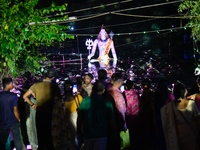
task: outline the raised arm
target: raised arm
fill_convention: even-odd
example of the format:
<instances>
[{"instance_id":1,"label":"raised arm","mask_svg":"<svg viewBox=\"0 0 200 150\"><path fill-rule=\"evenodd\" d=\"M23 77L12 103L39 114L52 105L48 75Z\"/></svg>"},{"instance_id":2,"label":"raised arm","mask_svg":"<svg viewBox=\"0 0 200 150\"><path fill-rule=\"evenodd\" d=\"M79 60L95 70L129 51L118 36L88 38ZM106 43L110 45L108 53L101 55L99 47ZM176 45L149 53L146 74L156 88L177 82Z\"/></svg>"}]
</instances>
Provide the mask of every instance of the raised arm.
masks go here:
<instances>
[{"instance_id":1,"label":"raised arm","mask_svg":"<svg viewBox=\"0 0 200 150\"><path fill-rule=\"evenodd\" d=\"M95 53L97 48L98 40L96 39L93 44L92 50L90 54L88 55L88 59L92 59L90 58L93 57Z\"/></svg>"},{"instance_id":2,"label":"raised arm","mask_svg":"<svg viewBox=\"0 0 200 150\"><path fill-rule=\"evenodd\" d=\"M114 60L117 60L117 57L114 45L114 42L112 40L111 49L112 55Z\"/></svg>"},{"instance_id":3,"label":"raised arm","mask_svg":"<svg viewBox=\"0 0 200 150\"><path fill-rule=\"evenodd\" d=\"M36 109L36 105L34 103L33 104L29 98L31 95L34 95L30 89L23 95L23 98L29 105L35 109Z\"/></svg>"},{"instance_id":4,"label":"raised arm","mask_svg":"<svg viewBox=\"0 0 200 150\"><path fill-rule=\"evenodd\" d=\"M14 114L18 121L20 122L20 117L17 106L14 106Z\"/></svg>"}]
</instances>

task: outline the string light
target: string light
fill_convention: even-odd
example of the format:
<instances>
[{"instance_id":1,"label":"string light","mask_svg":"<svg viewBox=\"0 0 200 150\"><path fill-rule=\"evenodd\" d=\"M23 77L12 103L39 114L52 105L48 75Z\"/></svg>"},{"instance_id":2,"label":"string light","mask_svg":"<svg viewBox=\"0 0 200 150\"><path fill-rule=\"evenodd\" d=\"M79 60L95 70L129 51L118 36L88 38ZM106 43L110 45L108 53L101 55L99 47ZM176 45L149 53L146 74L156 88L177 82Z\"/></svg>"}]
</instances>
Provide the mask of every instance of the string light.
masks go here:
<instances>
[{"instance_id":1,"label":"string light","mask_svg":"<svg viewBox=\"0 0 200 150\"><path fill-rule=\"evenodd\" d=\"M122 33L116 33L115 35L121 36L128 35L132 35L145 34L154 33L158 33L166 31L170 31L173 32L173 30L179 30L185 28L183 27L178 27L174 28L169 28L157 30L147 31L140 31L136 32ZM69 35L83 36L97 36L97 34L71 34Z\"/></svg>"},{"instance_id":2,"label":"string light","mask_svg":"<svg viewBox=\"0 0 200 150\"><path fill-rule=\"evenodd\" d=\"M183 0L180 0L176 1L162 3L149 5L147 5L138 7L123 9L117 10L112 12L117 12L115 13L120 12L134 10L142 9L147 8L155 7L159 6L172 4L181 2ZM99 6L90 7L82 9L70 11L71 12L61 13L63 14L62 15L66 15L66 14L68 15L74 13L76 13L89 10L90 11L94 9L97 9L102 7L102 5L97 5ZM117 5L115 4L125 3L133 1L134 0L127 0L120 2L116 2L108 4L104 4L103 6L105 7L108 6ZM48 17L59 16L60 14L55 14L57 15L45 16Z\"/></svg>"},{"instance_id":3,"label":"string light","mask_svg":"<svg viewBox=\"0 0 200 150\"><path fill-rule=\"evenodd\" d=\"M182 2L182 0L178 0L180 1L175 1L162 3L149 5L137 7L125 9L118 10L116 11L112 11L116 13L118 12L121 12L126 11L135 10L147 8L155 7L159 6L172 4Z\"/></svg>"},{"instance_id":4,"label":"string light","mask_svg":"<svg viewBox=\"0 0 200 150\"><path fill-rule=\"evenodd\" d=\"M142 41L144 40L138 40L136 41L127 43L129 44L124 44L115 46L116 48L128 45L137 43ZM150 38L154 38L162 36L166 34L169 34L171 32L166 32L158 35L152 36L148 37Z\"/></svg>"},{"instance_id":5,"label":"string light","mask_svg":"<svg viewBox=\"0 0 200 150\"><path fill-rule=\"evenodd\" d=\"M133 24L142 23L154 20L157 20L155 19L147 19L145 20L137 21L125 23L117 24L110 25L106 25L107 28L113 27L118 26L116 27L123 26ZM96 27L91 27L83 28L75 29L74 31L84 30L88 30L98 28L99 30L100 26L94 26Z\"/></svg>"},{"instance_id":6,"label":"string light","mask_svg":"<svg viewBox=\"0 0 200 150\"><path fill-rule=\"evenodd\" d=\"M63 23L74 22L86 20L93 18L99 17L104 15L111 14L126 15L128 14L122 14L118 12L120 12L134 10L147 8L159 6L170 4L178 3L182 1L180 0L178 1L177 1L162 3L157 4L142 6L133 8L123 9L118 10L110 12L106 12L101 14L99 14L92 16L86 17L84 18L71 20L67 19L63 21L57 21L53 23ZM87 10L91 10L93 8L98 8L102 6L98 6L98 7L87 8L80 10L72 11L71 13L79 12ZM64 15L69 13L70 12L66 13L68 12L64 13L61 13ZM154 18L157 17L162 17L162 16L154 16ZM51 15L53 16L46 16L48 17L52 17L56 15ZM164 17L166 16L163 16L163 18ZM126 2L125 0L124 2ZM129 2L128 0L127 2Z\"/></svg>"},{"instance_id":7,"label":"string light","mask_svg":"<svg viewBox=\"0 0 200 150\"><path fill-rule=\"evenodd\" d=\"M74 13L82 12L85 11L89 10L90 11L94 9L97 9L102 7L102 5L101 5L97 5L99 6L90 7L82 9L75 10L68 12L62 13L63 16L64 15ZM105 7L114 5L118 4L122 3L120 4L130 2L134 0L123 0L125 1L111 3L107 4L104 4L103 6ZM60 16L61 14L55 14L57 15L45 16L47 17Z\"/></svg>"}]
</instances>

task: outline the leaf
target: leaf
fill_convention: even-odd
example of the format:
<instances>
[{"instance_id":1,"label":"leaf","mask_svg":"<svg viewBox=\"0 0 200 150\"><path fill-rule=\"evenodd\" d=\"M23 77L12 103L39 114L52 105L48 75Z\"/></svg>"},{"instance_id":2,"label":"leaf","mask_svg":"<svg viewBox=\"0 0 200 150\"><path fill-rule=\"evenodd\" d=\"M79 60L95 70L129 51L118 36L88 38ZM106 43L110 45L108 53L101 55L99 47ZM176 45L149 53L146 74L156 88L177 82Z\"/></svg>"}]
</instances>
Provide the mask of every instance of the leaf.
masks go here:
<instances>
[{"instance_id":1,"label":"leaf","mask_svg":"<svg viewBox=\"0 0 200 150\"><path fill-rule=\"evenodd\" d=\"M11 73L12 76L16 76L19 72L28 71L26 70L33 71L37 71L40 67L41 64L39 62L40 59L46 60L46 58L41 56L38 50L41 45L50 46L54 45L56 41L57 42L67 40L65 39L74 37L65 33L61 38L60 33L69 29L68 26L63 25L59 25L57 21L67 20L67 16L55 16L53 15L59 13L63 15L66 9L67 3L61 6L57 6L53 3L51 7L39 9L35 7L37 6L38 0L32 0L18 1L20 0L13 1L13 5L8 5L8 0L0 0L0 24L2 28L0 31L0 38L1 42L0 47L1 51L0 52L1 56L0 63L2 67L1 69L4 73L6 68L6 72ZM49 13L52 17L46 17ZM53 23L52 20L56 20Z\"/></svg>"},{"instance_id":2,"label":"leaf","mask_svg":"<svg viewBox=\"0 0 200 150\"><path fill-rule=\"evenodd\" d=\"M5 61L3 64L3 65L5 68L7 64L6 63Z\"/></svg>"}]
</instances>

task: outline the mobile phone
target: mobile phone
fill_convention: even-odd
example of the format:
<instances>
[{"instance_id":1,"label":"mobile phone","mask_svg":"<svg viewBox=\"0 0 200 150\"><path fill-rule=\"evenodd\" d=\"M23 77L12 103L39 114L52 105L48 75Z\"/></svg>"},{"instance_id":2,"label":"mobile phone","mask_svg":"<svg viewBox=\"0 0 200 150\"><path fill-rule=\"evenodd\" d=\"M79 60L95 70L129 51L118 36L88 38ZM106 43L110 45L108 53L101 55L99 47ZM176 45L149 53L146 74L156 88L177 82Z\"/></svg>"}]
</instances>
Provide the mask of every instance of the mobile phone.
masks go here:
<instances>
[{"instance_id":1,"label":"mobile phone","mask_svg":"<svg viewBox=\"0 0 200 150\"><path fill-rule=\"evenodd\" d=\"M77 91L77 85L75 83L73 86L72 92L73 90L73 93L76 93Z\"/></svg>"},{"instance_id":2,"label":"mobile phone","mask_svg":"<svg viewBox=\"0 0 200 150\"><path fill-rule=\"evenodd\" d=\"M120 91L123 92L124 92L125 88L123 84L120 88Z\"/></svg>"}]
</instances>

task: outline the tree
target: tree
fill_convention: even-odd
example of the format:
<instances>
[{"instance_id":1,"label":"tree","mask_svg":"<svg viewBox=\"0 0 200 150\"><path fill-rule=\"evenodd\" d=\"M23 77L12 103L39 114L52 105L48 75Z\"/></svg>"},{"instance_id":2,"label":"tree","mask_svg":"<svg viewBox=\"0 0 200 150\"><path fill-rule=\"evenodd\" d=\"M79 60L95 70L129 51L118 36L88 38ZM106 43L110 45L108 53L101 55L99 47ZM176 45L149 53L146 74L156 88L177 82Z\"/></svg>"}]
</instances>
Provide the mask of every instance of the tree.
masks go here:
<instances>
[{"instance_id":1,"label":"tree","mask_svg":"<svg viewBox=\"0 0 200 150\"><path fill-rule=\"evenodd\" d=\"M200 41L200 0L183 0L179 6L178 11L180 13L184 13L185 18L188 18L189 20L188 24L186 26L191 28L192 32L192 36L198 41Z\"/></svg>"},{"instance_id":2,"label":"tree","mask_svg":"<svg viewBox=\"0 0 200 150\"><path fill-rule=\"evenodd\" d=\"M1 74L0 78L7 76L16 76L28 71L32 72L36 72L40 67L42 61L46 60L46 57L41 54L39 50L38 50L40 46L51 46L55 44L55 42L61 42L65 40L74 37L64 32L70 27L58 23L68 19L68 16L63 13L67 9L67 4L60 6L56 6L53 4L49 7L40 9L36 8L38 0L1 0L0 3L0 57L0 70Z\"/></svg>"}]
</instances>

